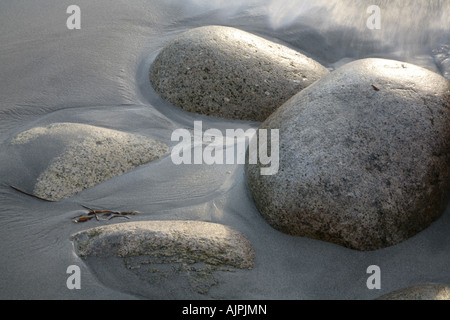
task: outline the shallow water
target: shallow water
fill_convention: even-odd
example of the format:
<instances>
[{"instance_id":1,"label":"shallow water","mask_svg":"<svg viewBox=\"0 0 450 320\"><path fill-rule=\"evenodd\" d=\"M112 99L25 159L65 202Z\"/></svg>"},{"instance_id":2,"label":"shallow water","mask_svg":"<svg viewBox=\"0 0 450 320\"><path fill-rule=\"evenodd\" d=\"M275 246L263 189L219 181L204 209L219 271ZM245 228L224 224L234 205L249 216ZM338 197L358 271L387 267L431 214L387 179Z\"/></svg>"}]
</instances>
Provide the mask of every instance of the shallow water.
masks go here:
<instances>
[{"instance_id":1,"label":"shallow water","mask_svg":"<svg viewBox=\"0 0 450 320\"><path fill-rule=\"evenodd\" d=\"M160 99L148 84L148 69L157 52L176 35L196 26L217 24L233 26L288 45L319 61L331 70L351 60L367 57L393 58L418 64L437 72L445 72L432 55L433 50L449 43L450 2L446 1L387 1L311 1L211 1L191 0L76 1L81 9L81 30L68 30L66 9L72 2L32 1L0 1L0 242L0 299L26 298L73 299L100 298L184 298L186 293L160 288L159 294L150 293L147 284L128 282L129 276L116 269L103 273L104 264L98 263L91 269L74 254L70 236L78 231L97 226L96 221L74 225L70 219L81 209L80 204L116 210L137 210L142 213L132 220L189 219L216 222L231 226L243 232L253 244L257 256L255 269L250 272L224 275L220 286L213 287L208 295L199 298L274 299L371 299L400 288L426 282L450 283L448 268L450 264L450 210L428 229L402 244L375 252L361 253L323 242L281 234L269 227L259 215L247 190L242 165L197 165L175 166L168 156L87 190L58 203L46 203L20 194L9 188L12 183L25 187L35 172L29 166L38 155L30 154L19 162L9 153L8 142L18 133L32 127L58 122L77 122L147 135L161 140L172 146L171 133L178 128L192 129L195 120L202 120L205 127L222 129L255 128L260 124L243 121L229 121L186 113ZM66 289L67 267L74 264L82 268L82 289L73 291ZM379 265L383 271L382 290L368 290L366 268L371 265ZM382 10L381 30L366 29L368 4L378 4Z\"/></svg>"}]
</instances>

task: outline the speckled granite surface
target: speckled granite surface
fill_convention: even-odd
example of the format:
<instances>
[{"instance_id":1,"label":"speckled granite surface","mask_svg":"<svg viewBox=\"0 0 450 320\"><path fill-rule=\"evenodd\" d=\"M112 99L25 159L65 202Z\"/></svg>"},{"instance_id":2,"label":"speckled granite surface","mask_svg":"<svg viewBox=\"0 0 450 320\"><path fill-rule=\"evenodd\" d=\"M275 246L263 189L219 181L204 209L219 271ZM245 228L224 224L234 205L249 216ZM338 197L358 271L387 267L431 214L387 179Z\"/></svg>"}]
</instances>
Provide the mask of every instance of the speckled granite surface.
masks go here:
<instances>
[{"instance_id":1,"label":"speckled granite surface","mask_svg":"<svg viewBox=\"0 0 450 320\"><path fill-rule=\"evenodd\" d=\"M264 121L274 110L282 105L285 101L323 76L328 74L328 70L317 62L287 47L235 28L215 26L208 26L191 30L177 37L163 49L155 60L150 71L150 80L156 91L166 100L187 111L224 118L233 119Z\"/></svg>"},{"instance_id":2,"label":"speckled granite surface","mask_svg":"<svg viewBox=\"0 0 450 320\"><path fill-rule=\"evenodd\" d=\"M182 281L187 281L193 290L199 293L206 293L211 286L218 284L214 277L214 272L221 271L231 271L235 268L240 269L253 269L255 254L250 243L242 233L234 229L223 225L198 221L148 221L146 222L134 222L117 224L93 228L73 235L72 239L75 243L78 255L86 259L93 257L107 258L112 256L119 257L124 261L123 267L137 272L140 277L152 283L164 281L168 279L172 281L177 277Z\"/></svg>"},{"instance_id":3,"label":"speckled granite surface","mask_svg":"<svg viewBox=\"0 0 450 320\"><path fill-rule=\"evenodd\" d=\"M280 168L277 174L263 177L259 173L261 165L247 165L246 169L249 186L256 204L265 219L275 228L289 234L314 238L339 244L358 250L373 250L391 246L407 239L427 227L442 214L447 203L450 189L450 82L438 74L416 66L391 60L377 59L366 59L347 64L298 94L274 113L260 128L280 130Z\"/></svg>"}]
</instances>

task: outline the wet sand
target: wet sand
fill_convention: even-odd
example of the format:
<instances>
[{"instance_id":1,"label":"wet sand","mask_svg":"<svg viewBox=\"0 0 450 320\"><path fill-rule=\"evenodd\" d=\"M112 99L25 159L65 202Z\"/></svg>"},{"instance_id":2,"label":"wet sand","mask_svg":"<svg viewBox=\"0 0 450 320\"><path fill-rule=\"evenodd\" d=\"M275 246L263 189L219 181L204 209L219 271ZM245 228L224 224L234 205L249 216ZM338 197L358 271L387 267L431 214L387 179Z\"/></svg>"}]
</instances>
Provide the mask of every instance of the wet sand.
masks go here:
<instances>
[{"instance_id":1,"label":"wet sand","mask_svg":"<svg viewBox=\"0 0 450 320\"><path fill-rule=\"evenodd\" d=\"M439 73L426 42L422 50L411 51L367 40L366 30L335 28L340 40L339 46L329 46L333 35L313 26L293 22L275 30L258 3L247 9L225 10L210 8L191 10L175 1L141 1L128 2L78 1L82 14L81 30L67 30L66 25L68 3L14 1L0 4L0 190L0 299L9 299L342 299L373 299L398 289L425 283L450 284L450 206L441 218L424 231L404 242L392 247L371 252L359 252L321 241L285 235L271 228L257 212L246 184L243 165L192 165L176 166L171 162L170 154L59 202L51 203L40 201L17 192L8 186L13 185L28 188L37 170L24 165L39 156L30 152L20 162L7 151L11 139L24 130L57 122L75 122L144 135L161 141L172 147L171 134L177 128L193 129L194 121L203 121L204 128L231 129L257 128L260 123L218 119L184 112L162 100L150 87L148 72L151 63L158 51L177 34L201 25L218 24L236 27L288 45L319 61L331 70L343 63L359 58L376 56L415 63ZM131 221L170 220L196 220L223 224L242 232L252 244L256 256L254 269L218 275L219 283L203 296L181 289L172 281L152 286L136 278L120 265L122 261L97 259L89 265L76 255L70 237L77 232L93 227L123 221L73 223L71 219L82 209L81 205L98 208L140 211ZM67 269L71 264L81 267L81 290L69 290L66 285ZM368 290L366 268L378 264L382 273L381 290Z\"/></svg>"}]
</instances>

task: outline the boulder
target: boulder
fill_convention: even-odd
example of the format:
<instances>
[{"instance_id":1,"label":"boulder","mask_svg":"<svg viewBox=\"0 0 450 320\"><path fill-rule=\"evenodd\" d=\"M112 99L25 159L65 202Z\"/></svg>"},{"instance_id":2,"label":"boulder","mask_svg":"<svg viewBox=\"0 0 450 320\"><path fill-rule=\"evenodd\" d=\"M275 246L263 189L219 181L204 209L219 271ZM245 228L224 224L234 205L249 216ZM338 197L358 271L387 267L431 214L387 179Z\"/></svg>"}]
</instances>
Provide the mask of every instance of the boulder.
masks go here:
<instances>
[{"instance_id":1,"label":"boulder","mask_svg":"<svg viewBox=\"0 0 450 320\"><path fill-rule=\"evenodd\" d=\"M417 66L396 61L380 59L364 59L345 65L290 99L261 125L260 129L279 129L279 171L272 175L260 175L261 164L247 164L245 169L248 185L257 207L268 223L278 230L289 234L323 240L359 250L374 250L398 244L423 230L441 216L448 202L450 187L450 83L442 76Z\"/></svg>"},{"instance_id":2,"label":"boulder","mask_svg":"<svg viewBox=\"0 0 450 320\"><path fill-rule=\"evenodd\" d=\"M287 100L328 73L328 70L317 62L285 46L267 40L258 36L231 27L207 26L190 30L178 36L161 51L150 68L150 80L153 87L164 99L186 111L223 118L244 120L263 121Z\"/></svg>"},{"instance_id":3,"label":"boulder","mask_svg":"<svg viewBox=\"0 0 450 320\"><path fill-rule=\"evenodd\" d=\"M235 269L252 269L254 264L254 252L250 243L242 233L232 228L219 224L197 221L147 221L116 224L98 227L81 232L72 236L78 255L87 260L92 257L104 259L110 257L115 257L123 259L125 267L138 273L139 277L151 283L174 280L189 283L192 289L198 293L206 294L211 286L217 284L213 273L217 271L231 271Z\"/></svg>"},{"instance_id":4,"label":"boulder","mask_svg":"<svg viewBox=\"0 0 450 320\"><path fill-rule=\"evenodd\" d=\"M22 147L21 152L25 158L31 153L35 154L36 161L40 161L45 169L40 173L34 186L33 194L41 198L53 201L58 201L70 197L83 190L94 186L102 182L122 174L138 166L157 159L168 151L168 146L163 143L144 136L83 124L71 123L56 123L43 127L36 127L18 134L11 142L11 146ZM43 156L37 156L40 152Z\"/></svg>"},{"instance_id":5,"label":"boulder","mask_svg":"<svg viewBox=\"0 0 450 320\"><path fill-rule=\"evenodd\" d=\"M450 286L446 285L436 284L425 284L411 287L403 289L384 295L376 300L450 300Z\"/></svg>"}]
</instances>

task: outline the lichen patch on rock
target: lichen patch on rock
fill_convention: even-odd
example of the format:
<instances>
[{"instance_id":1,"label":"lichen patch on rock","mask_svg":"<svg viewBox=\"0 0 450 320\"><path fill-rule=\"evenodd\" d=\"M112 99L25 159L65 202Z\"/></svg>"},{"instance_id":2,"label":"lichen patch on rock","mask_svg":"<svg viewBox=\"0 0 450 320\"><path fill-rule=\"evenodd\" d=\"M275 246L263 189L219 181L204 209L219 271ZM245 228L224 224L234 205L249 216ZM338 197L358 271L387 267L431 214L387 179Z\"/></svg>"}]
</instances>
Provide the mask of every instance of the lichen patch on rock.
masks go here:
<instances>
[{"instance_id":1,"label":"lichen patch on rock","mask_svg":"<svg viewBox=\"0 0 450 320\"><path fill-rule=\"evenodd\" d=\"M447 206L450 193L450 82L438 74L414 65L386 59L365 59L350 63L334 71L292 98L276 111L261 125L260 129L278 129L280 133L279 153L280 157L279 173L269 176L260 175L261 164L246 164L246 174L250 190L261 214L273 227L288 234L313 238L334 243L358 250L375 250L397 244L417 234L441 216Z\"/></svg>"}]
</instances>

